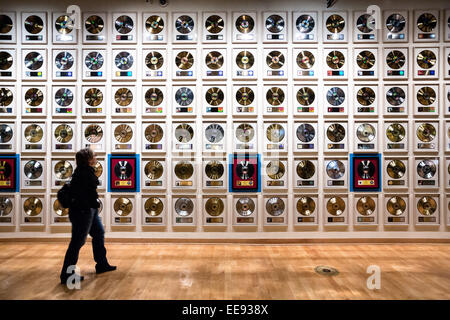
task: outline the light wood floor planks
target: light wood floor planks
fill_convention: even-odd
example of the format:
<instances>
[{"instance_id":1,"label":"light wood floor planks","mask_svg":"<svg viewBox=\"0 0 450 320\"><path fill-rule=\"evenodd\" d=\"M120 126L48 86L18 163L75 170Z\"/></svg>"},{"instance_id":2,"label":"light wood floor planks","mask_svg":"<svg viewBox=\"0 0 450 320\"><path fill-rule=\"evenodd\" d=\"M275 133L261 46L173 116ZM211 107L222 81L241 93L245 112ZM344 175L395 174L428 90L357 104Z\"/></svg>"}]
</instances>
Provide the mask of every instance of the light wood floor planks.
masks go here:
<instances>
[{"instance_id":1,"label":"light wood floor planks","mask_svg":"<svg viewBox=\"0 0 450 320\"><path fill-rule=\"evenodd\" d=\"M118 271L96 276L90 242L83 247L78 265L85 277L81 290L70 290L59 284L59 273L66 247L64 243L0 243L0 299L297 299L450 299L450 244L341 244L273 245L215 244L141 244L111 243L107 245L110 262L118 266ZM378 265L381 269L381 290L369 290L366 286L368 275L365 271L369 265ZM313 271L317 265L328 265L338 269L340 274L333 277L318 275Z\"/></svg>"}]
</instances>

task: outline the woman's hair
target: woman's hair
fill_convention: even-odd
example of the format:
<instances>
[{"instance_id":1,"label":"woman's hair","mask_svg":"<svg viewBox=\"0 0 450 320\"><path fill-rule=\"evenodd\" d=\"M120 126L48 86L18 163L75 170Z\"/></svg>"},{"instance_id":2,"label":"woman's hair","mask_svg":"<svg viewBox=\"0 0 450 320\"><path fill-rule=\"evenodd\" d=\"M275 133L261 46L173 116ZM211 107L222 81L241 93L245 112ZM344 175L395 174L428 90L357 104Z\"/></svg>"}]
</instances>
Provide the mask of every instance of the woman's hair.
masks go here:
<instances>
[{"instance_id":1,"label":"woman's hair","mask_svg":"<svg viewBox=\"0 0 450 320\"><path fill-rule=\"evenodd\" d=\"M76 165L79 166L89 166L89 162L94 156L93 150L89 148L85 148L80 150L76 153Z\"/></svg>"}]
</instances>

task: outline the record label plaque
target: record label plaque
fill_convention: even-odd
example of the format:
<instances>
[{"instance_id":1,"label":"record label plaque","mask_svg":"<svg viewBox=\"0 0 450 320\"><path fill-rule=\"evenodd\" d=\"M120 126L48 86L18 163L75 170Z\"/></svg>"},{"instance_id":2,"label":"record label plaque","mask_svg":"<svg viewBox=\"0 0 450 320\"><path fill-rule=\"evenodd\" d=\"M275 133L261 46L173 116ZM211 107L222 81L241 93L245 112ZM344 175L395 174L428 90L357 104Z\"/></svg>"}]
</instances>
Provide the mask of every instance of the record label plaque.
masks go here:
<instances>
[{"instance_id":1,"label":"record label plaque","mask_svg":"<svg viewBox=\"0 0 450 320\"><path fill-rule=\"evenodd\" d=\"M139 155L108 155L108 167L109 171L108 180L108 192L120 191L121 192L127 191L132 192L139 192L139 176L138 172L139 168Z\"/></svg>"},{"instance_id":2,"label":"record label plaque","mask_svg":"<svg viewBox=\"0 0 450 320\"><path fill-rule=\"evenodd\" d=\"M250 154L239 154L235 153L235 154L230 155L229 163L230 177L230 183L229 192L260 192L260 155Z\"/></svg>"},{"instance_id":3,"label":"record label plaque","mask_svg":"<svg viewBox=\"0 0 450 320\"><path fill-rule=\"evenodd\" d=\"M350 192L358 191L358 192L362 191L381 192L381 154L351 154L350 157Z\"/></svg>"}]
</instances>

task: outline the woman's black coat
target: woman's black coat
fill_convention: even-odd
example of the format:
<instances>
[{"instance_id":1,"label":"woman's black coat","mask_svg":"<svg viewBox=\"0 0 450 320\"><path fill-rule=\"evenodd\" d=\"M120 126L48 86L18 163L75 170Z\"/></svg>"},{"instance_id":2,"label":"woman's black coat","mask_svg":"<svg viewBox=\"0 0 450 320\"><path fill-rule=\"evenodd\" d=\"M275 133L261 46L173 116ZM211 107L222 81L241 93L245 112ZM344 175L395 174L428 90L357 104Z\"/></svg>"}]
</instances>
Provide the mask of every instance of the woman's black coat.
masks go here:
<instances>
[{"instance_id":1,"label":"woman's black coat","mask_svg":"<svg viewBox=\"0 0 450 320\"><path fill-rule=\"evenodd\" d=\"M73 200L72 204L69 208L74 209L83 210L91 208L99 208L100 204L98 200L98 194L96 190L99 183L97 176L95 175L95 171L93 167L89 166L77 166L72 176L71 183L71 192L73 196Z\"/></svg>"}]
</instances>

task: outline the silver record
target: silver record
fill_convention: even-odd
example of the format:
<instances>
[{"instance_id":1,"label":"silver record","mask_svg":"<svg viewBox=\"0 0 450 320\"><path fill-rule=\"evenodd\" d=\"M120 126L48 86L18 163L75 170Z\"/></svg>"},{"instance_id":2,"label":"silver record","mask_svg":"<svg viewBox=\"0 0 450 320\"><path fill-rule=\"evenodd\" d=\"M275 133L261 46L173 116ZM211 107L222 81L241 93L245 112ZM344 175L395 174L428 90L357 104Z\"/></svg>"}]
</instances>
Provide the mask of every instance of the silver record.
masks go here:
<instances>
[{"instance_id":1,"label":"silver record","mask_svg":"<svg viewBox=\"0 0 450 320\"><path fill-rule=\"evenodd\" d=\"M296 23L297 30L302 33L307 33L311 32L314 28L315 24L315 22L312 16L308 15L302 15L297 18Z\"/></svg>"},{"instance_id":2,"label":"silver record","mask_svg":"<svg viewBox=\"0 0 450 320\"><path fill-rule=\"evenodd\" d=\"M364 124L359 125L357 129L357 135L358 139L362 142L372 142L375 137L376 132L374 127L370 124L366 123L362 123Z\"/></svg>"},{"instance_id":3,"label":"silver record","mask_svg":"<svg viewBox=\"0 0 450 320\"><path fill-rule=\"evenodd\" d=\"M285 26L285 22L283 18L280 16L275 14L270 16L266 19L266 23L265 25L267 30L272 33L279 33L283 30Z\"/></svg>"},{"instance_id":4,"label":"silver record","mask_svg":"<svg viewBox=\"0 0 450 320\"><path fill-rule=\"evenodd\" d=\"M326 171L328 176L332 179L338 179L343 177L345 173L345 167L343 163L339 160L332 160L327 164Z\"/></svg>"},{"instance_id":5,"label":"silver record","mask_svg":"<svg viewBox=\"0 0 450 320\"><path fill-rule=\"evenodd\" d=\"M178 142L186 143L192 140L194 133L193 128L188 124L179 124L175 130L175 136Z\"/></svg>"},{"instance_id":6,"label":"silver record","mask_svg":"<svg viewBox=\"0 0 450 320\"><path fill-rule=\"evenodd\" d=\"M6 197L0 197L0 216L8 216L12 211L13 205L11 199Z\"/></svg>"},{"instance_id":7,"label":"silver record","mask_svg":"<svg viewBox=\"0 0 450 320\"><path fill-rule=\"evenodd\" d=\"M296 131L297 138L302 142L306 143L311 141L314 139L315 135L315 131L314 127L310 124L306 123L300 124Z\"/></svg>"},{"instance_id":8,"label":"silver record","mask_svg":"<svg viewBox=\"0 0 450 320\"><path fill-rule=\"evenodd\" d=\"M194 94L192 90L186 87L182 87L177 90L175 95L175 99L178 105L179 104L181 106L186 106L190 105L193 101L194 97Z\"/></svg>"},{"instance_id":9,"label":"silver record","mask_svg":"<svg viewBox=\"0 0 450 320\"><path fill-rule=\"evenodd\" d=\"M176 29L179 33L186 34L187 34L193 31L194 25L194 21L191 17L186 15L182 15L176 19L175 24Z\"/></svg>"},{"instance_id":10,"label":"silver record","mask_svg":"<svg viewBox=\"0 0 450 320\"><path fill-rule=\"evenodd\" d=\"M193 212L194 206L194 205L191 199L189 198L179 198L175 203L175 205L174 205L176 213L180 216L189 216Z\"/></svg>"},{"instance_id":11,"label":"silver record","mask_svg":"<svg viewBox=\"0 0 450 320\"><path fill-rule=\"evenodd\" d=\"M393 33L397 33L401 31L405 28L406 22L405 18L401 15L397 13L389 16L386 21L386 26L389 31Z\"/></svg>"},{"instance_id":12,"label":"silver record","mask_svg":"<svg viewBox=\"0 0 450 320\"><path fill-rule=\"evenodd\" d=\"M239 198L236 203L236 210L239 215L244 216L248 216L252 214L254 212L255 208L255 204L252 198Z\"/></svg>"},{"instance_id":13,"label":"silver record","mask_svg":"<svg viewBox=\"0 0 450 320\"><path fill-rule=\"evenodd\" d=\"M60 88L55 94L55 99L56 103L60 106L68 106L72 103L74 98L73 94L71 90L66 88Z\"/></svg>"},{"instance_id":14,"label":"silver record","mask_svg":"<svg viewBox=\"0 0 450 320\"><path fill-rule=\"evenodd\" d=\"M0 143L7 143L12 140L13 135L13 131L11 127L9 125L5 124L1 124L0 127Z\"/></svg>"},{"instance_id":15,"label":"silver record","mask_svg":"<svg viewBox=\"0 0 450 320\"><path fill-rule=\"evenodd\" d=\"M425 179L431 179L436 173L436 169L437 171L436 165L433 161L426 159L421 161L420 161L417 166L417 172L419 176Z\"/></svg>"},{"instance_id":16,"label":"silver record","mask_svg":"<svg viewBox=\"0 0 450 320\"><path fill-rule=\"evenodd\" d=\"M330 105L337 106L341 105L344 102L345 98L345 94L343 90L341 88L337 87L333 87L328 90L326 97L327 100Z\"/></svg>"},{"instance_id":17,"label":"silver record","mask_svg":"<svg viewBox=\"0 0 450 320\"><path fill-rule=\"evenodd\" d=\"M367 14L362 14L364 15L359 16L356 23L357 27L358 30L363 33L369 33L375 29L375 20L371 15Z\"/></svg>"},{"instance_id":18,"label":"silver record","mask_svg":"<svg viewBox=\"0 0 450 320\"><path fill-rule=\"evenodd\" d=\"M285 205L284 201L280 198L276 197L271 197L273 198L269 198L266 203L266 209L270 216L279 216L283 214L285 209Z\"/></svg>"},{"instance_id":19,"label":"silver record","mask_svg":"<svg viewBox=\"0 0 450 320\"><path fill-rule=\"evenodd\" d=\"M88 69L90 70L94 70L94 71L99 69L103 66L104 60L104 58L101 53L97 52L93 51L95 52L90 52L85 58L85 63Z\"/></svg>"},{"instance_id":20,"label":"silver record","mask_svg":"<svg viewBox=\"0 0 450 320\"><path fill-rule=\"evenodd\" d=\"M36 70L40 69L43 65L43 56L40 54L36 52L29 52L25 57L24 61L25 63L26 68L30 69L31 70Z\"/></svg>"},{"instance_id":21,"label":"silver record","mask_svg":"<svg viewBox=\"0 0 450 320\"><path fill-rule=\"evenodd\" d=\"M393 87L389 89L386 94L386 98L389 104L396 106L401 105L405 100L406 95L403 89L399 87Z\"/></svg>"},{"instance_id":22,"label":"silver record","mask_svg":"<svg viewBox=\"0 0 450 320\"><path fill-rule=\"evenodd\" d=\"M55 63L56 67L60 70L68 70L73 67L74 59L71 53L67 52L63 51L65 52L60 52L55 58Z\"/></svg>"},{"instance_id":23,"label":"silver record","mask_svg":"<svg viewBox=\"0 0 450 320\"><path fill-rule=\"evenodd\" d=\"M133 21L129 16L123 15L119 17L118 17L115 22L114 25L115 25L115 29L121 34L127 34L131 32L134 26L134 22Z\"/></svg>"},{"instance_id":24,"label":"silver record","mask_svg":"<svg viewBox=\"0 0 450 320\"><path fill-rule=\"evenodd\" d=\"M133 66L134 60L133 56L129 53L124 51L119 53L118 53L115 58L115 65L121 70L128 70Z\"/></svg>"},{"instance_id":25,"label":"silver record","mask_svg":"<svg viewBox=\"0 0 450 320\"><path fill-rule=\"evenodd\" d=\"M205 136L208 142L209 141L211 143L216 143L221 142L224 137L224 130L222 126L218 124L210 124L205 130Z\"/></svg>"},{"instance_id":26,"label":"silver record","mask_svg":"<svg viewBox=\"0 0 450 320\"><path fill-rule=\"evenodd\" d=\"M29 179L36 179L40 177L42 175L43 171L43 167L41 163L39 161L35 160L29 160L24 166L24 172L25 176Z\"/></svg>"}]
</instances>

